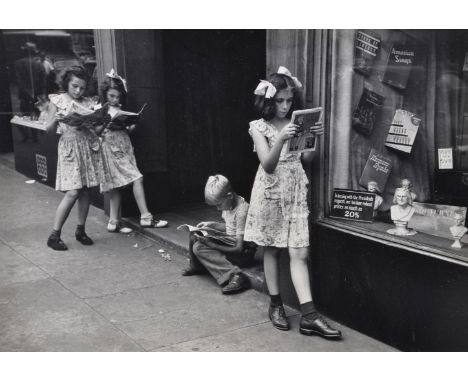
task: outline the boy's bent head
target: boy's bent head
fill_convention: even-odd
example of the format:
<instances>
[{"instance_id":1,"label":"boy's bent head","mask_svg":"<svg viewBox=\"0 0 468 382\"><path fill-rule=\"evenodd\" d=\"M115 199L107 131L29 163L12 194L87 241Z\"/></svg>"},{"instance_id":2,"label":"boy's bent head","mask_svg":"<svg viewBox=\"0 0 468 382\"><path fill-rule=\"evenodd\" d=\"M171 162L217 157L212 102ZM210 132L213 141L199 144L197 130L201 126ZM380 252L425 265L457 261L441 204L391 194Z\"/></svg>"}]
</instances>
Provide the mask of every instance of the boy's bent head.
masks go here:
<instances>
[{"instance_id":1,"label":"boy's bent head","mask_svg":"<svg viewBox=\"0 0 468 382\"><path fill-rule=\"evenodd\" d=\"M220 210L230 209L232 204L233 192L232 186L229 180L223 175L217 174L209 177L205 187L205 200L208 205L215 206Z\"/></svg>"}]
</instances>

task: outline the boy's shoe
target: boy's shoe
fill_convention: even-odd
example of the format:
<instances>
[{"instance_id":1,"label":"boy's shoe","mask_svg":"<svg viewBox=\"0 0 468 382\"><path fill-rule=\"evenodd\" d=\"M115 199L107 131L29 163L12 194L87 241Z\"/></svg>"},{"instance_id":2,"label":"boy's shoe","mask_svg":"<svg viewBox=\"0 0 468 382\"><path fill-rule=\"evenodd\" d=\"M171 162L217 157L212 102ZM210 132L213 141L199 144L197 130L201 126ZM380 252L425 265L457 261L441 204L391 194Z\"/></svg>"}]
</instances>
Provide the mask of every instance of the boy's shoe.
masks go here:
<instances>
[{"instance_id":1,"label":"boy's shoe","mask_svg":"<svg viewBox=\"0 0 468 382\"><path fill-rule=\"evenodd\" d=\"M109 221L107 227L107 231L110 232L116 233L117 232L124 234L128 234L130 233L134 231L131 228L123 226L120 222L115 223L110 220Z\"/></svg>"},{"instance_id":2,"label":"boy's shoe","mask_svg":"<svg viewBox=\"0 0 468 382\"><path fill-rule=\"evenodd\" d=\"M341 332L338 330L331 327L323 318L319 316L314 319L310 319L303 316L300 320L300 328L299 330L301 334L308 335L318 335L324 338L329 339L341 339Z\"/></svg>"},{"instance_id":3,"label":"boy's shoe","mask_svg":"<svg viewBox=\"0 0 468 382\"><path fill-rule=\"evenodd\" d=\"M84 245L93 245L94 243L92 239L88 237L86 233L84 232L80 232L82 233L77 233L75 234L76 240L80 242Z\"/></svg>"},{"instance_id":4,"label":"boy's shoe","mask_svg":"<svg viewBox=\"0 0 468 382\"><path fill-rule=\"evenodd\" d=\"M149 216L141 217L140 222L140 226L144 228L163 228L167 226L168 222L164 220L157 220L150 214Z\"/></svg>"},{"instance_id":5,"label":"boy's shoe","mask_svg":"<svg viewBox=\"0 0 468 382\"><path fill-rule=\"evenodd\" d=\"M68 249L68 248L63 241L59 238L57 238L49 237L47 241L47 246L55 250L59 251L63 251Z\"/></svg>"},{"instance_id":6,"label":"boy's shoe","mask_svg":"<svg viewBox=\"0 0 468 382\"><path fill-rule=\"evenodd\" d=\"M202 270L194 269L193 267L189 266L189 267L183 270L181 274L183 276L187 276L200 275L206 273Z\"/></svg>"},{"instance_id":7,"label":"boy's shoe","mask_svg":"<svg viewBox=\"0 0 468 382\"><path fill-rule=\"evenodd\" d=\"M238 273L231 276L231 277L228 284L222 288L222 293L225 294L234 294L239 293L250 288L250 282L248 278L242 273Z\"/></svg>"},{"instance_id":8,"label":"boy's shoe","mask_svg":"<svg viewBox=\"0 0 468 382\"><path fill-rule=\"evenodd\" d=\"M289 325L284 309L283 305L275 306L271 306L270 304L269 311L269 318L271 321L274 327L280 330L289 330Z\"/></svg>"}]
</instances>

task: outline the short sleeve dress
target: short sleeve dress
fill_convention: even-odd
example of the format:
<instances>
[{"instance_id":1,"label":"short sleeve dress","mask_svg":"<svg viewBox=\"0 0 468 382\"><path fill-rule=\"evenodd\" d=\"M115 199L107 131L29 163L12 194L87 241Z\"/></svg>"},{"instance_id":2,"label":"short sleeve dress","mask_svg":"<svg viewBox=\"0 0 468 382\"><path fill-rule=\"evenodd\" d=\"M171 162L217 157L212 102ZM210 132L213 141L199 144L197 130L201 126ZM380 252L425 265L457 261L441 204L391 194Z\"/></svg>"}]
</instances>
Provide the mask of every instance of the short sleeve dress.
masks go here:
<instances>
[{"instance_id":1,"label":"short sleeve dress","mask_svg":"<svg viewBox=\"0 0 468 382\"><path fill-rule=\"evenodd\" d=\"M61 122L59 122L57 133L61 135L58 145L58 154L56 184L56 189L60 191L66 191L80 189L84 187L94 187L105 181L105 175L102 151L99 139L93 130L85 128L79 129ZM50 101L57 107L57 111L65 115L70 108L72 100L67 93L49 95ZM88 108L92 109L94 102L88 98L84 97L79 101L75 101Z\"/></svg>"},{"instance_id":2,"label":"short sleeve dress","mask_svg":"<svg viewBox=\"0 0 468 382\"><path fill-rule=\"evenodd\" d=\"M109 175L107 181L101 185L101 192L106 192L112 189L125 186L135 181L143 176L137 166L133 148L131 141L126 130L113 130L106 128L102 135L102 145L105 163ZM117 108L105 106L104 112L111 114L117 112Z\"/></svg>"},{"instance_id":3,"label":"short sleeve dress","mask_svg":"<svg viewBox=\"0 0 468 382\"><path fill-rule=\"evenodd\" d=\"M307 203L307 190L308 180L302 165L299 154L287 154L286 149L286 143L283 148L276 168L273 173L267 173L260 164L256 174L251 196L250 205L247 217L244 240L252 241L261 246L270 246L282 248L291 247L299 248L309 246L309 236L308 219L309 211ZM254 128L267 138L270 149L275 144L279 132L273 125L263 119L250 122L249 134L251 135Z\"/></svg>"}]
</instances>

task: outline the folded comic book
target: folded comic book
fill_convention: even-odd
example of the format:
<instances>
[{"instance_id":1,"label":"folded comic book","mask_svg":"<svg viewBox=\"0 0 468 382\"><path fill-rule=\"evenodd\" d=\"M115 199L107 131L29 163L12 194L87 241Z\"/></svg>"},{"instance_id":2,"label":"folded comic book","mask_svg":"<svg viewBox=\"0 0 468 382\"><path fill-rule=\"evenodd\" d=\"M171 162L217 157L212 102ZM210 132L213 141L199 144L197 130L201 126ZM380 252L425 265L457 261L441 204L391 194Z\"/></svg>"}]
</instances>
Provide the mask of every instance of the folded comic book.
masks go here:
<instances>
[{"instance_id":1,"label":"folded comic book","mask_svg":"<svg viewBox=\"0 0 468 382\"><path fill-rule=\"evenodd\" d=\"M72 101L70 107L65 115L62 115L61 123L62 122L71 126L75 126L79 127L85 125L99 125L104 123L103 118L103 114L101 109L94 110L85 107L76 102Z\"/></svg>"},{"instance_id":2,"label":"folded comic book","mask_svg":"<svg viewBox=\"0 0 468 382\"><path fill-rule=\"evenodd\" d=\"M111 118L105 113L104 114L101 106L94 110L89 109L73 101L68 111L62 118L62 122L72 126L93 125L100 125L111 122L115 125L124 126L128 126L136 123L139 119L146 105L145 103L140 111L136 113L120 110Z\"/></svg>"},{"instance_id":3,"label":"folded comic book","mask_svg":"<svg viewBox=\"0 0 468 382\"><path fill-rule=\"evenodd\" d=\"M236 238L233 237L226 234L226 232L221 231L214 229L210 227L204 227L202 228L186 224L184 224L177 227L178 230L184 230L192 232L196 235L217 241L225 245L232 246L236 246Z\"/></svg>"},{"instance_id":4,"label":"folded comic book","mask_svg":"<svg viewBox=\"0 0 468 382\"><path fill-rule=\"evenodd\" d=\"M310 151L314 151L316 146L317 136L313 133L310 132L310 128L321 122L323 118L323 111L322 107L317 107L317 108L301 110L297 110L292 113L291 123L298 126L298 130L295 136L288 140L287 153L300 153Z\"/></svg>"},{"instance_id":5,"label":"folded comic book","mask_svg":"<svg viewBox=\"0 0 468 382\"><path fill-rule=\"evenodd\" d=\"M112 115L110 122L116 125L123 126L129 126L137 123L139 120L143 111L147 104L145 103L142 107L138 113L131 112L127 111L119 110L117 112L113 117Z\"/></svg>"}]
</instances>

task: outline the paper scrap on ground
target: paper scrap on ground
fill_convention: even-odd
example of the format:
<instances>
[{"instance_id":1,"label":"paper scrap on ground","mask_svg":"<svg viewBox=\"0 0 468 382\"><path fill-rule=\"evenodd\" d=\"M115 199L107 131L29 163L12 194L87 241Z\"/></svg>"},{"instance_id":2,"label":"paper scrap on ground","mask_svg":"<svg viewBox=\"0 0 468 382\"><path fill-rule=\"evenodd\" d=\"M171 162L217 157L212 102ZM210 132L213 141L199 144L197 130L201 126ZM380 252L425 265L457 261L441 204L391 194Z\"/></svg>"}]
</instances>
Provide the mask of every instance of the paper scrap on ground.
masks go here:
<instances>
[{"instance_id":1,"label":"paper scrap on ground","mask_svg":"<svg viewBox=\"0 0 468 382\"><path fill-rule=\"evenodd\" d=\"M171 255L168 253L161 253L161 257L166 261L171 261Z\"/></svg>"}]
</instances>

